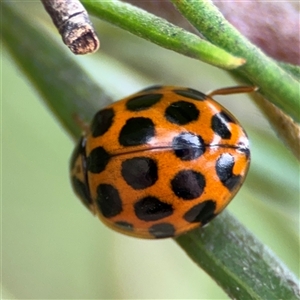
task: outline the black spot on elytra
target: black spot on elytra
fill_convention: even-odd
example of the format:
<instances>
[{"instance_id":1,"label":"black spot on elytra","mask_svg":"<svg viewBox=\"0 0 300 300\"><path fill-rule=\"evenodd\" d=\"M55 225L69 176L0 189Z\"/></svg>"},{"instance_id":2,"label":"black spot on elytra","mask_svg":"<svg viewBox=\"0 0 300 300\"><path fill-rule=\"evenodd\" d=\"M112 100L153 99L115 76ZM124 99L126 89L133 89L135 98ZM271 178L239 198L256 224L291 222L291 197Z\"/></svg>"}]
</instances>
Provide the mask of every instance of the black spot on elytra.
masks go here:
<instances>
[{"instance_id":1,"label":"black spot on elytra","mask_svg":"<svg viewBox=\"0 0 300 300\"><path fill-rule=\"evenodd\" d=\"M151 86L140 91L139 93L144 92L156 91L161 89L164 87L161 85L154 85L152 86Z\"/></svg>"},{"instance_id":2,"label":"black spot on elytra","mask_svg":"<svg viewBox=\"0 0 300 300\"><path fill-rule=\"evenodd\" d=\"M173 103L168 106L165 112L165 116L168 121L172 123L180 125L184 125L197 120L200 114L199 110L197 108L193 103L185 101L178 101Z\"/></svg>"},{"instance_id":3,"label":"black spot on elytra","mask_svg":"<svg viewBox=\"0 0 300 300\"><path fill-rule=\"evenodd\" d=\"M144 198L143 198L134 204L134 208L136 216L140 219L146 221L154 221L162 219L173 214L173 209L172 205L161 201L157 198L155 197L149 196Z\"/></svg>"},{"instance_id":4,"label":"black spot on elytra","mask_svg":"<svg viewBox=\"0 0 300 300\"><path fill-rule=\"evenodd\" d=\"M114 223L116 224L115 225L120 228L127 231L133 231L134 226L130 223L123 221L118 221Z\"/></svg>"},{"instance_id":5,"label":"black spot on elytra","mask_svg":"<svg viewBox=\"0 0 300 300\"><path fill-rule=\"evenodd\" d=\"M93 137L97 137L101 136L107 132L111 126L113 122L114 115L114 111L112 108L109 108L101 110L100 111L96 113L91 124L91 129L92 135Z\"/></svg>"},{"instance_id":6,"label":"black spot on elytra","mask_svg":"<svg viewBox=\"0 0 300 300\"><path fill-rule=\"evenodd\" d=\"M72 186L75 192L78 196L84 205L89 209L93 202L90 196L90 191L88 185L83 182L76 177L74 176L72 176L71 180Z\"/></svg>"},{"instance_id":7,"label":"black spot on elytra","mask_svg":"<svg viewBox=\"0 0 300 300\"><path fill-rule=\"evenodd\" d=\"M169 223L161 223L153 225L149 228L149 233L155 237L156 238L165 238L174 236L175 232L175 229L173 225Z\"/></svg>"},{"instance_id":8,"label":"black spot on elytra","mask_svg":"<svg viewBox=\"0 0 300 300\"><path fill-rule=\"evenodd\" d=\"M201 101L206 99L207 97L208 96L203 93L198 91L190 88L186 88L188 89L175 89L172 91L178 95L182 96L196 100L200 100Z\"/></svg>"},{"instance_id":9,"label":"black spot on elytra","mask_svg":"<svg viewBox=\"0 0 300 300\"><path fill-rule=\"evenodd\" d=\"M214 212L216 207L216 202L212 200L207 200L203 202L194 206L188 211L185 213L184 218L187 222L194 223L201 222L202 224L203 225L207 223L215 216Z\"/></svg>"},{"instance_id":10,"label":"black spot on elytra","mask_svg":"<svg viewBox=\"0 0 300 300\"><path fill-rule=\"evenodd\" d=\"M121 174L128 185L137 190L144 189L153 185L157 181L158 177L158 170L156 162L152 159L147 157L133 157L135 158L125 160L122 164Z\"/></svg>"},{"instance_id":11,"label":"black spot on elytra","mask_svg":"<svg viewBox=\"0 0 300 300\"><path fill-rule=\"evenodd\" d=\"M175 195L185 200L192 200L201 196L206 185L205 178L201 173L191 170L183 170L179 172L178 172L175 176L171 181L171 186L173 191Z\"/></svg>"},{"instance_id":12,"label":"black spot on elytra","mask_svg":"<svg viewBox=\"0 0 300 300\"><path fill-rule=\"evenodd\" d=\"M216 171L218 176L220 180L226 188L227 187L230 191L232 190L237 186L239 185L242 177L238 175L233 174L233 168L235 163L234 158L231 154L227 153L223 153L225 154L220 155L216 163Z\"/></svg>"},{"instance_id":13,"label":"black spot on elytra","mask_svg":"<svg viewBox=\"0 0 300 300\"><path fill-rule=\"evenodd\" d=\"M239 143L237 150L238 151L244 153L247 159L251 158L250 157L250 148L249 150L248 145L246 146L242 144L241 146Z\"/></svg>"},{"instance_id":14,"label":"black spot on elytra","mask_svg":"<svg viewBox=\"0 0 300 300\"><path fill-rule=\"evenodd\" d=\"M155 127L151 119L147 118L139 117L135 118L132 118L128 119L126 123L122 128L120 132L119 139L119 143L123 146L134 146L146 144L149 141L155 136Z\"/></svg>"},{"instance_id":15,"label":"black spot on elytra","mask_svg":"<svg viewBox=\"0 0 300 300\"><path fill-rule=\"evenodd\" d=\"M234 119L225 112L223 112L223 111L219 113L214 115L211 120L211 127L214 132L222 138L225 139L230 139L231 137L231 133L229 128L228 123L235 123Z\"/></svg>"},{"instance_id":16,"label":"black spot on elytra","mask_svg":"<svg viewBox=\"0 0 300 300\"><path fill-rule=\"evenodd\" d=\"M140 111L148 109L155 104L160 101L163 96L162 94L156 94L151 93L147 94L139 95L128 100L126 104L126 108L131 111Z\"/></svg>"},{"instance_id":17,"label":"black spot on elytra","mask_svg":"<svg viewBox=\"0 0 300 300\"><path fill-rule=\"evenodd\" d=\"M121 213L122 211L122 202L117 189L111 185L107 184L99 184L97 188L97 195L96 202L98 207L100 211L104 217L109 218L113 217Z\"/></svg>"},{"instance_id":18,"label":"black spot on elytra","mask_svg":"<svg viewBox=\"0 0 300 300\"><path fill-rule=\"evenodd\" d=\"M93 149L87 158L87 170L93 173L98 173L102 172L105 168L111 157L107 151L102 147L98 147Z\"/></svg>"},{"instance_id":19,"label":"black spot on elytra","mask_svg":"<svg viewBox=\"0 0 300 300\"><path fill-rule=\"evenodd\" d=\"M192 160L196 159L202 155L205 151L205 145L203 140L201 137L189 132L184 132L173 138L172 145L172 147L174 151L176 156L182 160L186 161L187 160Z\"/></svg>"}]
</instances>

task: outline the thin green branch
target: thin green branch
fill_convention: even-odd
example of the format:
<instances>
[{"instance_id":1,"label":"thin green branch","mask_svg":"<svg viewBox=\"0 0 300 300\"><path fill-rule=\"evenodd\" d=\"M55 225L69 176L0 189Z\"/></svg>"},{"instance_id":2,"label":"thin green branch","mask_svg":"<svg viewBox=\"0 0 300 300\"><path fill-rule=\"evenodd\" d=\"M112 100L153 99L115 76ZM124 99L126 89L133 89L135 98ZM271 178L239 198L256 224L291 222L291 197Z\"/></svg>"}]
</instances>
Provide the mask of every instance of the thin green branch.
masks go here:
<instances>
[{"instance_id":1,"label":"thin green branch","mask_svg":"<svg viewBox=\"0 0 300 300\"><path fill-rule=\"evenodd\" d=\"M300 66L296 65L294 65L282 62L278 62L278 65L287 72L291 75L295 77L294 78L300 81Z\"/></svg>"},{"instance_id":2,"label":"thin green branch","mask_svg":"<svg viewBox=\"0 0 300 300\"><path fill-rule=\"evenodd\" d=\"M235 219L225 211L220 215L204 229L198 229L177 238L176 241L198 265L206 271L224 290L232 299L247 300L254 299L258 300L273 299L300 299L299 288L297 284L297 280L283 264L275 257L273 253L262 244Z\"/></svg>"},{"instance_id":3,"label":"thin green branch","mask_svg":"<svg viewBox=\"0 0 300 300\"><path fill-rule=\"evenodd\" d=\"M161 18L155 16L143 10L124 2L115 0L111 1L87 1L82 1L89 12L98 17L122 28L136 35L148 40L165 48L172 50L190 57L198 59L210 64L226 69L233 69L238 67L245 63L244 59L229 54L221 48L217 47L193 34L186 31L181 28L174 25Z\"/></svg>"},{"instance_id":4,"label":"thin green branch","mask_svg":"<svg viewBox=\"0 0 300 300\"><path fill-rule=\"evenodd\" d=\"M270 101L292 117L295 121L300 122L300 84L295 78L283 70L280 66L247 40L230 24L226 20L210 0L195 1L183 0L171 0L177 8L195 27L204 36L215 45L237 56L246 58L247 63L235 71L245 76L255 85L259 87L259 92Z\"/></svg>"}]
</instances>

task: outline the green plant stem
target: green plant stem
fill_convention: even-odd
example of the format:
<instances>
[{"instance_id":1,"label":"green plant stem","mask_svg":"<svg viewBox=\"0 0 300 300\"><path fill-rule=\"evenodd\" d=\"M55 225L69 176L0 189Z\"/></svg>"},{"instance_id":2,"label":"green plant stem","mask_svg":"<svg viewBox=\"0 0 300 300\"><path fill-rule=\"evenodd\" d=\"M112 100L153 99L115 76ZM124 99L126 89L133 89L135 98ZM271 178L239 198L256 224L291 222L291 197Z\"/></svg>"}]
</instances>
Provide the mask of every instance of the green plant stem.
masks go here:
<instances>
[{"instance_id":1,"label":"green plant stem","mask_svg":"<svg viewBox=\"0 0 300 300\"><path fill-rule=\"evenodd\" d=\"M288 73L293 76L293 77L299 81L300 79L300 66L296 65L294 65L282 62L278 62L278 65Z\"/></svg>"},{"instance_id":2,"label":"green plant stem","mask_svg":"<svg viewBox=\"0 0 300 300\"><path fill-rule=\"evenodd\" d=\"M177 237L176 241L198 265L206 271L224 290L232 299L246 300L255 299L300 299L299 289L296 279L283 264L281 264L271 251L262 244L234 218L226 211L225 211L205 228L193 230L187 234Z\"/></svg>"},{"instance_id":3,"label":"green plant stem","mask_svg":"<svg viewBox=\"0 0 300 300\"><path fill-rule=\"evenodd\" d=\"M210 0L195 1L183 0L171 0L176 7L190 22L205 37L212 43L234 55L245 58L247 63L237 70L236 73L244 75L255 85L259 87L259 92L274 104L280 108L297 122L300 122L300 88L299 81L286 72L274 61L268 57L260 50L252 44L245 38L230 24L226 20Z\"/></svg>"},{"instance_id":4,"label":"green plant stem","mask_svg":"<svg viewBox=\"0 0 300 300\"><path fill-rule=\"evenodd\" d=\"M102 19L120 27L136 35L146 39L163 47L172 50L190 57L195 58L216 66L226 69L230 69L237 68L246 61L242 58L236 57L227 53L226 51L200 38L196 35L188 32L172 24L161 18L155 16L143 10L124 2L115 0L111 1L88 1L84 0L82 2L90 13Z\"/></svg>"}]
</instances>

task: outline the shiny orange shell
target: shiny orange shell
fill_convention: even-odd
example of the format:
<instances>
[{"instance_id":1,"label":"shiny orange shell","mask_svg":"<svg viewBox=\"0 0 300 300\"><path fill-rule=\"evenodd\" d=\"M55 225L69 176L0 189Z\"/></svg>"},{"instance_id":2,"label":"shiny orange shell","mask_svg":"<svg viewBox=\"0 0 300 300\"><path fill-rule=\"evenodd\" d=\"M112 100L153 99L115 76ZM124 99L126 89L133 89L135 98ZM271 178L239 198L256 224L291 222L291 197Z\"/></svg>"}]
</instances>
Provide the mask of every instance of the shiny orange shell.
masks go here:
<instances>
[{"instance_id":1,"label":"shiny orange shell","mask_svg":"<svg viewBox=\"0 0 300 300\"><path fill-rule=\"evenodd\" d=\"M156 86L145 90L117 102L97 112L90 126L90 130L80 141L73 154L71 162L71 173L73 188L88 209L99 216L106 225L122 233L142 238L162 238L176 236L207 223L223 210L237 192L243 182L249 166L250 154L247 135L236 119L223 107L207 95L189 88Z\"/></svg>"}]
</instances>

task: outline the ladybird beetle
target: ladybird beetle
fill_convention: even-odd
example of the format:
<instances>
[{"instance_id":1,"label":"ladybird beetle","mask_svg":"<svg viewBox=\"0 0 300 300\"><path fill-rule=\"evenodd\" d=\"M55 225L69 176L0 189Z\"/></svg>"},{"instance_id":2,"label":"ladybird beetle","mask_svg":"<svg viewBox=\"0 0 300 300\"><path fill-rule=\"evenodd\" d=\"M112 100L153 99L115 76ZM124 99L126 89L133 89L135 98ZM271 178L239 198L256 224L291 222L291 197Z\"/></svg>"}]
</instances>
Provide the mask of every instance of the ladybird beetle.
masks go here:
<instances>
[{"instance_id":1,"label":"ladybird beetle","mask_svg":"<svg viewBox=\"0 0 300 300\"><path fill-rule=\"evenodd\" d=\"M247 91L247 87L220 89L207 95L193 89L170 86L155 86L143 90L111 105L97 112L92 121L88 132L82 137L74 151L71 160L71 178L74 191L93 214L97 214L104 223L113 229L125 234L141 238L163 238L176 236L207 223L223 210L238 191L246 175L250 161L249 143L246 133L233 115L210 97L216 94L226 94Z\"/></svg>"}]
</instances>

